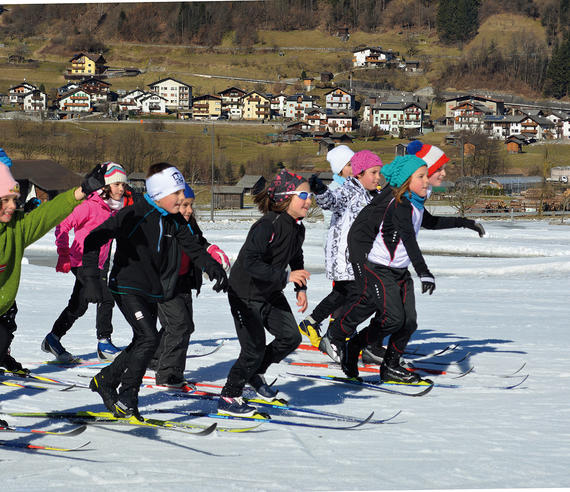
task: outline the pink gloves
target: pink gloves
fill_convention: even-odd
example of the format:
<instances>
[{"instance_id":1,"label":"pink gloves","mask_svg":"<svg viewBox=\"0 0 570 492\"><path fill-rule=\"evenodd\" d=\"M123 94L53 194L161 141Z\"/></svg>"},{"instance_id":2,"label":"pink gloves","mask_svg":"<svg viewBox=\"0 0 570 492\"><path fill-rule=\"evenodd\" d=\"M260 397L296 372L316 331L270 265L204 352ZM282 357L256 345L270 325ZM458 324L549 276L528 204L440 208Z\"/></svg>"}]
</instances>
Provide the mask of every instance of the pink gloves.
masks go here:
<instances>
[{"instance_id":1,"label":"pink gloves","mask_svg":"<svg viewBox=\"0 0 570 492\"><path fill-rule=\"evenodd\" d=\"M66 273L70 273L69 272L71 268L70 260L69 256L60 256L59 255L58 260L56 267L56 272Z\"/></svg>"},{"instance_id":2,"label":"pink gloves","mask_svg":"<svg viewBox=\"0 0 570 492\"><path fill-rule=\"evenodd\" d=\"M210 255L214 259L223 267L225 271L228 271L230 267L230 262L226 254L216 245L212 244L207 249L207 251Z\"/></svg>"}]
</instances>

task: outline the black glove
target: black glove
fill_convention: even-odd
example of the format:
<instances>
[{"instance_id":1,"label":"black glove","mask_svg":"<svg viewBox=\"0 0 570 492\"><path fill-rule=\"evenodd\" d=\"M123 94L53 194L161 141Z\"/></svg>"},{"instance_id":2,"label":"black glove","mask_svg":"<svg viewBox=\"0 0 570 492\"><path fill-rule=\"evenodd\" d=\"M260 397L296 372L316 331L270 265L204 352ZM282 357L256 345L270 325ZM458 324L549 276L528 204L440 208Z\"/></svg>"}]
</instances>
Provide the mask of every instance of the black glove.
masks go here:
<instances>
[{"instance_id":1,"label":"black glove","mask_svg":"<svg viewBox=\"0 0 570 492\"><path fill-rule=\"evenodd\" d=\"M310 176L309 180L310 190L317 195L323 194L324 193L328 190L327 186L318 178L317 174L314 174Z\"/></svg>"},{"instance_id":2,"label":"black glove","mask_svg":"<svg viewBox=\"0 0 570 492\"><path fill-rule=\"evenodd\" d=\"M479 234L479 237L483 237L486 233L484 228L482 224L473 220L469 219L467 219L466 218L464 227L471 229L475 231Z\"/></svg>"},{"instance_id":3,"label":"black glove","mask_svg":"<svg viewBox=\"0 0 570 492\"><path fill-rule=\"evenodd\" d=\"M41 200L36 197L34 197L27 201L23 207L24 213L29 213L40 205L41 205Z\"/></svg>"},{"instance_id":4,"label":"black glove","mask_svg":"<svg viewBox=\"0 0 570 492\"><path fill-rule=\"evenodd\" d=\"M432 273L428 273L420 276L420 280L422 285L422 294L428 292L430 296L432 294L436 287L434 277L430 274Z\"/></svg>"},{"instance_id":5,"label":"black glove","mask_svg":"<svg viewBox=\"0 0 570 492\"><path fill-rule=\"evenodd\" d=\"M219 291L227 292L228 286L228 279L225 271L219 263L213 261L208 263L204 269L204 272L207 274L211 281L216 281L212 289L216 292L221 292Z\"/></svg>"},{"instance_id":6,"label":"black glove","mask_svg":"<svg viewBox=\"0 0 570 492\"><path fill-rule=\"evenodd\" d=\"M104 176L107 168L106 164L98 164L85 176L81 186L83 193L87 196L97 190L101 188L105 185L105 181Z\"/></svg>"},{"instance_id":7,"label":"black glove","mask_svg":"<svg viewBox=\"0 0 570 492\"><path fill-rule=\"evenodd\" d=\"M98 268L80 267L78 270L78 277L83 286L83 291L84 299L89 303L98 303L104 301L103 288L105 287L102 280L102 273Z\"/></svg>"}]
</instances>

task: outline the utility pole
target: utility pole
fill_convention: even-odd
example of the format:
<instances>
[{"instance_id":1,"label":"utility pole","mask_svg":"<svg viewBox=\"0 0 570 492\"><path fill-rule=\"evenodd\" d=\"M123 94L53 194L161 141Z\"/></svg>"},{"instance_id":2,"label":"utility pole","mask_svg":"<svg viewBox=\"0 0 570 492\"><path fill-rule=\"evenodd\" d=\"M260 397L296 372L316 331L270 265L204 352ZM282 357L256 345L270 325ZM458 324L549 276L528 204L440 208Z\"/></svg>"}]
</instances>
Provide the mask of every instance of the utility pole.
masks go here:
<instances>
[{"instance_id":1,"label":"utility pole","mask_svg":"<svg viewBox=\"0 0 570 492\"><path fill-rule=\"evenodd\" d=\"M211 136L211 212L210 217L211 215L211 221L214 222L214 184L215 162L215 137L214 124L214 120L212 120L212 127L210 133L207 127L204 127L203 132L206 136L209 132Z\"/></svg>"},{"instance_id":2,"label":"utility pole","mask_svg":"<svg viewBox=\"0 0 570 492\"><path fill-rule=\"evenodd\" d=\"M214 184L215 162L215 145L214 124L214 120L212 120L211 139L211 221L214 222Z\"/></svg>"}]
</instances>

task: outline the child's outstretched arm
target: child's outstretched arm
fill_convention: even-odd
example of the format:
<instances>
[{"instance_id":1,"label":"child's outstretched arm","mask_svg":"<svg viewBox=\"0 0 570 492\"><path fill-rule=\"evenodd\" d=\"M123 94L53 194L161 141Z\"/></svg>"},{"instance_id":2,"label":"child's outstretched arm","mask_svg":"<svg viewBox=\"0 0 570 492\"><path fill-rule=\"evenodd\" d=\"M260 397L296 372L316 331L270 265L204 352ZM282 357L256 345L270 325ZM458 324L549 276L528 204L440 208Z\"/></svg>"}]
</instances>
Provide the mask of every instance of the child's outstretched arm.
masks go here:
<instances>
[{"instance_id":1,"label":"child's outstretched arm","mask_svg":"<svg viewBox=\"0 0 570 492\"><path fill-rule=\"evenodd\" d=\"M460 228L462 227L471 229L475 231L479 234L479 238L485 236L485 230L481 223L461 217L451 217L433 216L425 209L422 221L422 227L428 229L437 229Z\"/></svg>"},{"instance_id":2,"label":"child's outstretched arm","mask_svg":"<svg viewBox=\"0 0 570 492\"><path fill-rule=\"evenodd\" d=\"M315 193L315 199L318 206L323 209L327 210L340 208L345 209L350 198L348 195L344 186L331 190L325 186L322 182L316 175L312 175L309 181L312 193Z\"/></svg>"}]
</instances>

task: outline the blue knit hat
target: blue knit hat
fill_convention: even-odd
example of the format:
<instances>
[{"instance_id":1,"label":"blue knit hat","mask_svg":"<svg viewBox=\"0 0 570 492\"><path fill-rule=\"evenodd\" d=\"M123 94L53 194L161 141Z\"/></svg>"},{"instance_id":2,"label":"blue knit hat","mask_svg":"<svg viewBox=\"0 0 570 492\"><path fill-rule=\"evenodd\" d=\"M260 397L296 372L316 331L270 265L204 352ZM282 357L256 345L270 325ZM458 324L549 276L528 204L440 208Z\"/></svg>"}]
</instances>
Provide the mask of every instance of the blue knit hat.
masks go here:
<instances>
[{"instance_id":1,"label":"blue knit hat","mask_svg":"<svg viewBox=\"0 0 570 492\"><path fill-rule=\"evenodd\" d=\"M8 168L12 166L12 162L4 150L5 149L0 148L0 163L1 163L5 164Z\"/></svg>"},{"instance_id":2,"label":"blue knit hat","mask_svg":"<svg viewBox=\"0 0 570 492\"><path fill-rule=\"evenodd\" d=\"M415 155L422 147L424 145L421 141L417 140L414 140L408 144L406 150L407 154L411 155Z\"/></svg>"},{"instance_id":3,"label":"blue knit hat","mask_svg":"<svg viewBox=\"0 0 570 492\"><path fill-rule=\"evenodd\" d=\"M184 197L187 198L195 198L195 194L192 188L186 183L185 182Z\"/></svg>"},{"instance_id":4,"label":"blue knit hat","mask_svg":"<svg viewBox=\"0 0 570 492\"><path fill-rule=\"evenodd\" d=\"M427 166L425 161L414 155L407 155L403 156L398 156L390 163L382 167L381 172L385 177L389 185L396 187L400 187L416 170L423 166Z\"/></svg>"}]
</instances>

